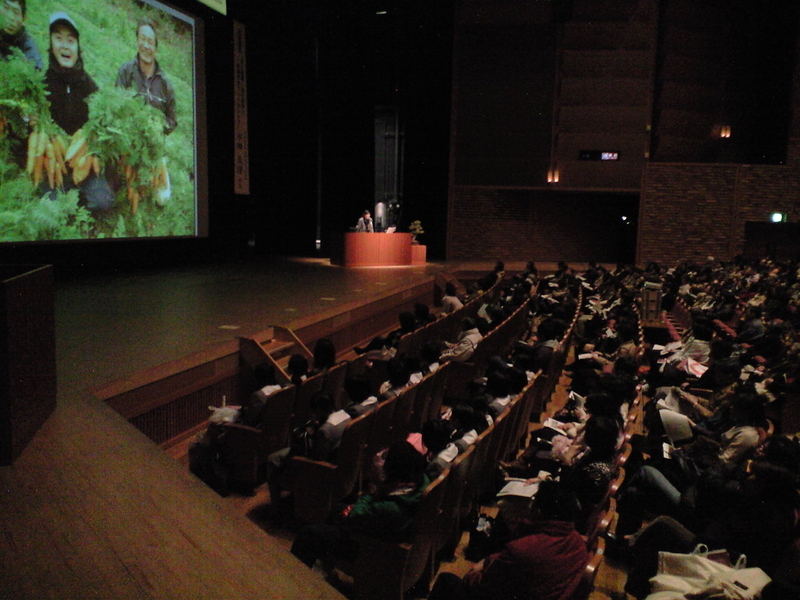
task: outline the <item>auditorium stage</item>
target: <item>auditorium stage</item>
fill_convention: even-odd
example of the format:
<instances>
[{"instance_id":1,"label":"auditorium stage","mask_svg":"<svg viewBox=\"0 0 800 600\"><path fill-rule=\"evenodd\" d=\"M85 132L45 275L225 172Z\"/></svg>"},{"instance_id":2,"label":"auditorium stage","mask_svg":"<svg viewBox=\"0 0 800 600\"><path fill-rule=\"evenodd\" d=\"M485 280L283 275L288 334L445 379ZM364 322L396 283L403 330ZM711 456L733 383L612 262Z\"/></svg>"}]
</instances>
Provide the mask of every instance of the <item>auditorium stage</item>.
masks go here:
<instances>
[{"instance_id":1,"label":"auditorium stage","mask_svg":"<svg viewBox=\"0 0 800 600\"><path fill-rule=\"evenodd\" d=\"M91 389L107 382L183 356L234 337L254 334L272 325L283 325L429 277L446 268L444 264L429 263L425 266L349 268L331 266L327 259L265 258L137 273L76 278L56 284L57 353L60 399L64 392Z\"/></svg>"},{"instance_id":2,"label":"auditorium stage","mask_svg":"<svg viewBox=\"0 0 800 600\"><path fill-rule=\"evenodd\" d=\"M420 266L344 268L330 265L328 259L259 257L235 262L222 262L200 266L69 278L56 283L56 321L59 400L67 400L72 392L89 390L124 376L182 357L211 345L264 330L271 325L284 325L401 287L442 271L483 274L494 268L494 261L481 261L452 263L430 262ZM524 269L525 263L515 262L506 264L507 273L516 273ZM536 263L541 273L554 272L556 262ZM586 269L586 264L575 264L575 269Z\"/></svg>"}]
</instances>

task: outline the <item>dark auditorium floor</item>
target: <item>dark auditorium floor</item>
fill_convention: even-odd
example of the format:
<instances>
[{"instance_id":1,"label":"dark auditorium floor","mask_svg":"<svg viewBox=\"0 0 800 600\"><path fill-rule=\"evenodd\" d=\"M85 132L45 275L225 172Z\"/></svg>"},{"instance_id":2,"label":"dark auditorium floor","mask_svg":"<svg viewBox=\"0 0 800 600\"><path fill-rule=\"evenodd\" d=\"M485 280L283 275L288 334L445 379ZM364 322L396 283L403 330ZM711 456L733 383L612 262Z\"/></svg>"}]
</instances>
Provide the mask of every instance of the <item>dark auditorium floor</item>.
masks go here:
<instances>
[{"instance_id":1,"label":"dark auditorium floor","mask_svg":"<svg viewBox=\"0 0 800 600\"><path fill-rule=\"evenodd\" d=\"M56 284L56 323L59 396L64 398L68 392L91 389L144 369L162 364L232 338L262 331L271 325L282 325L431 276L441 271L486 273L493 268L494 262L427 263L423 266L343 268L331 265L328 259L260 257L236 262L222 262L201 266L69 278ZM536 264L542 273L554 271L557 264L541 262ZM524 269L524 263L507 263L506 270L512 273ZM576 264L575 268L584 269L586 264Z\"/></svg>"},{"instance_id":2,"label":"dark auditorium floor","mask_svg":"<svg viewBox=\"0 0 800 600\"><path fill-rule=\"evenodd\" d=\"M60 396L75 390L90 389L135 372L173 360L234 337L260 332L272 325L282 325L437 273L445 268L445 264L431 263L421 267L342 268L330 265L327 259L265 258L234 263L229 262L193 267L78 278L57 283L56 299L57 353Z\"/></svg>"}]
</instances>

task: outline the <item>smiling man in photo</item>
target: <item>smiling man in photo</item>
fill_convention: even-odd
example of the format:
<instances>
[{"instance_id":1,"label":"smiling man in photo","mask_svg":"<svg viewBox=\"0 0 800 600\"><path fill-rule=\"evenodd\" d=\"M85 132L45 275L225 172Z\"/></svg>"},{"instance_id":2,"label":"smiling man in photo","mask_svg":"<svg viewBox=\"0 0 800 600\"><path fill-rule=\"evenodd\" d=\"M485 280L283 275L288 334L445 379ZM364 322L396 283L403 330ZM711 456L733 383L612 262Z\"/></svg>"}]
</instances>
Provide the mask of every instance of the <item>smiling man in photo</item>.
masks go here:
<instances>
[{"instance_id":1,"label":"smiling man in photo","mask_svg":"<svg viewBox=\"0 0 800 600\"><path fill-rule=\"evenodd\" d=\"M116 86L124 88L132 88L149 104L162 112L166 120L165 133L171 133L177 125L175 95L172 85L169 81L156 59L158 50L158 40L155 23L150 18L143 18L138 21L136 28L137 54L135 58L120 67L117 75Z\"/></svg>"},{"instance_id":2,"label":"smiling man in photo","mask_svg":"<svg viewBox=\"0 0 800 600\"><path fill-rule=\"evenodd\" d=\"M34 63L38 70L44 68L40 52L37 45L30 34L25 30L25 22L27 10L26 0L0 0L0 57L7 58L11 53L12 48L17 48L21 50L27 59Z\"/></svg>"}]
</instances>

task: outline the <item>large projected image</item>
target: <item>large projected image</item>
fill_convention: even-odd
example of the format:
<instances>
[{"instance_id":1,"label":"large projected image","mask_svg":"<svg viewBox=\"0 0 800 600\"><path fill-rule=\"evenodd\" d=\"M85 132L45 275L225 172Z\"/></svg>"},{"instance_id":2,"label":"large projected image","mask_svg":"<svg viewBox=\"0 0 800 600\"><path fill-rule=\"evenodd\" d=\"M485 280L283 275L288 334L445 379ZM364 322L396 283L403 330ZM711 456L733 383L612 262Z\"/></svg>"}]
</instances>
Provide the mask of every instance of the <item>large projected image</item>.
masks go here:
<instances>
[{"instance_id":1,"label":"large projected image","mask_svg":"<svg viewBox=\"0 0 800 600\"><path fill-rule=\"evenodd\" d=\"M195 61L200 23L188 15L152 0L27 0L0 0L0 242L197 236L203 234L198 171L197 84Z\"/></svg>"}]
</instances>

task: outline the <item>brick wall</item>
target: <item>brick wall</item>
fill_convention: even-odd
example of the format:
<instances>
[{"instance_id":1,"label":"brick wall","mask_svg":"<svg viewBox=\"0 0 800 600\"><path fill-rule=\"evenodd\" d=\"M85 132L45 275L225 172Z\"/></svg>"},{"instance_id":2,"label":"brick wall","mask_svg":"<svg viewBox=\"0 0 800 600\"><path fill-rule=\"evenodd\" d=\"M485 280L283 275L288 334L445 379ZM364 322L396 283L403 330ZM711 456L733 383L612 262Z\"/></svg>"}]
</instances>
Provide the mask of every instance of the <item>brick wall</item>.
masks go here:
<instances>
[{"instance_id":1,"label":"brick wall","mask_svg":"<svg viewBox=\"0 0 800 600\"><path fill-rule=\"evenodd\" d=\"M637 263L642 264L653 261L669 264L681 258L702 259L709 255L725 260L742 253L745 247L745 229L747 221L766 222L771 212L784 212L790 222L800 222L800 84L800 61L796 61L791 101L792 113L785 165L697 164L665 164L649 163L645 168L640 204L637 249Z\"/></svg>"},{"instance_id":2,"label":"brick wall","mask_svg":"<svg viewBox=\"0 0 800 600\"><path fill-rule=\"evenodd\" d=\"M790 136L784 165L749 165L729 163L648 163L643 166L638 198L638 222L635 260L639 264L655 261L668 264L680 259L701 260L710 255L723 260L744 252L746 222L765 222L771 212L785 212L790 222L800 222L800 63L798 59L795 69ZM601 192L617 192L617 199L637 196L620 192L631 192L631 187L613 176L598 182L575 182L571 197L544 187L544 181L526 180L504 175L496 181L472 164L464 162L464 157L456 151L449 197L447 258L453 260L528 260L607 261L628 260L624 244L631 241L603 211L607 206ZM492 128L499 137L490 144L474 144L467 124L462 119L458 137L454 138L457 150L471 149L486 164L505 163L519 171L519 166L507 157L513 153L516 129ZM469 89L459 89L459 102L453 105L458 118L470 101ZM512 94L500 86L507 95L503 98L492 98L500 108L507 102L515 106L523 94ZM547 147L547 140L530 138L530 146ZM457 170L467 163L470 178ZM600 190L597 201L592 200L593 190ZM532 157L525 154L525 162L532 163ZM520 186L512 191L502 186Z\"/></svg>"},{"instance_id":3,"label":"brick wall","mask_svg":"<svg viewBox=\"0 0 800 600\"><path fill-rule=\"evenodd\" d=\"M800 222L800 162L795 161L785 165L764 165L653 163L647 165L639 204L636 261L640 265L652 261L669 264L681 259L702 260L709 255L725 261L744 251L745 226L748 221L765 222L773 211L786 213L790 222ZM546 190L516 190L455 186L451 192L448 244L448 260L516 260L623 261L624 243L608 209L608 200L601 195L595 200L590 193L559 194ZM800 155L792 148L789 156Z\"/></svg>"},{"instance_id":4,"label":"brick wall","mask_svg":"<svg viewBox=\"0 0 800 600\"><path fill-rule=\"evenodd\" d=\"M652 163L647 166L641 197L637 260L640 265L653 261L670 264L680 259L697 260L710 255L723 260L729 259L743 252L745 245L745 226L748 221L765 222L773 211L787 213L788 222L797 222L800 218L800 165L797 159L797 139L790 144L788 165L740 165L662 164Z\"/></svg>"},{"instance_id":5,"label":"brick wall","mask_svg":"<svg viewBox=\"0 0 800 600\"><path fill-rule=\"evenodd\" d=\"M448 260L554 261L559 260L582 262L592 260L611 262L618 261L632 241L626 237L635 234L620 221L620 215L626 213L635 219L637 196L632 194L623 195L580 192L558 193L549 190L521 189L514 190L457 186L452 189L448 238Z\"/></svg>"},{"instance_id":6,"label":"brick wall","mask_svg":"<svg viewBox=\"0 0 800 600\"><path fill-rule=\"evenodd\" d=\"M521 260L531 255L530 206L527 193L523 191L507 191L492 189L456 188L453 194L448 236L448 259L465 260L481 259L500 260ZM458 210L452 210L454 204Z\"/></svg>"}]
</instances>

